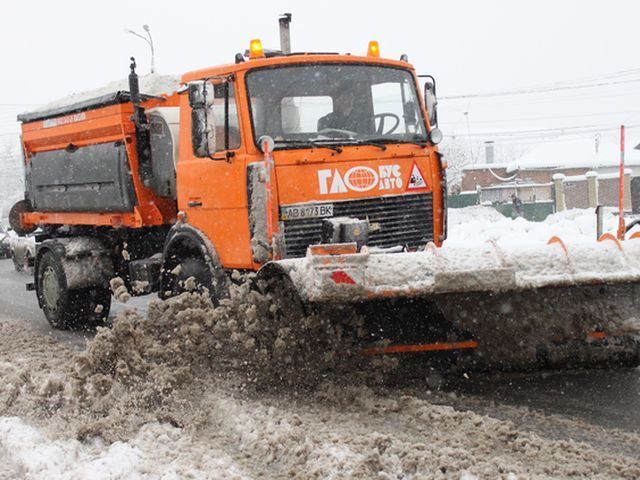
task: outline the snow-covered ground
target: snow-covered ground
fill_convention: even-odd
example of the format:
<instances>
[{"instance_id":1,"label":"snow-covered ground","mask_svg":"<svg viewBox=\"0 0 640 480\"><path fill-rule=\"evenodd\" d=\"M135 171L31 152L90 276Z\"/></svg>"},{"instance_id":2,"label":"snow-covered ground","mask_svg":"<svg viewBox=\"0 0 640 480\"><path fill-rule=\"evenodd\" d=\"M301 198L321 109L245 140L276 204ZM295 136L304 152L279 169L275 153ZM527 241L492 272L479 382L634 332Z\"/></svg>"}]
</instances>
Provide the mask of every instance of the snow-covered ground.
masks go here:
<instances>
[{"instance_id":1,"label":"snow-covered ground","mask_svg":"<svg viewBox=\"0 0 640 480\"><path fill-rule=\"evenodd\" d=\"M447 243L455 245L475 245L492 239L502 245L537 242L545 243L553 236L557 236L567 243L593 243L597 237L597 223L594 209L572 209L550 215L544 222L530 222L522 218L508 218L489 206L474 206L465 208L449 210L449 233ZM602 230L616 233L618 218L613 209L606 209Z\"/></svg>"},{"instance_id":2,"label":"snow-covered ground","mask_svg":"<svg viewBox=\"0 0 640 480\"><path fill-rule=\"evenodd\" d=\"M0 478L57 479L106 478L112 479L251 478L448 478L469 480L479 478L640 478L640 434L596 427L569 417L551 416L522 407L509 407L477 399L430 391L431 382L418 381L409 387L390 387L364 381L348 372L328 376L315 387L301 391L285 384L254 386L256 377L271 375L260 361L246 354L260 355L248 333L262 325L260 298L254 307L241 304L242 298L235 296L229 306L214 310L203 301L193 298L150 305L147 319L130 313L120 316L112 330L101 331L80 356L52 337L40 335L11 319L0 319ZM590 210L557 213L541 224L507 218L485 206L450 211L449 242L472 247L492 239L502 245L547 241L553 234L575 244L595 241L595 216ZM225 357L226 341L235 341L238 363ZM609 213L605 226L614 230L617 219ZM279 332L275 343L287 341Z\"/></svg>"}]
</instances>

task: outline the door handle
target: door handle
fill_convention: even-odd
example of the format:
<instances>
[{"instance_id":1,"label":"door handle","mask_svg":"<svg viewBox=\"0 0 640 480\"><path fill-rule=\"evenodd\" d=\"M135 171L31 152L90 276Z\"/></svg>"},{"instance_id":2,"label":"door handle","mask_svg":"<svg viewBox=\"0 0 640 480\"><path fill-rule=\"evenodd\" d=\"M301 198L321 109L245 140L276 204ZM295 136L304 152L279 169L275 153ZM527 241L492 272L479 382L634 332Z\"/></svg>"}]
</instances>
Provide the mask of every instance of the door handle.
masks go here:
<instances>
[{"instance_id":1,"label":"door handle","mask_svg":"<svg viewBox=\"0 0 640 480\"><path fill-rule=\"evenodd\" d=\"M200 207L204 204L200 201L189 201L188 204L189 207Z\"/></svg>"}]
</instances>

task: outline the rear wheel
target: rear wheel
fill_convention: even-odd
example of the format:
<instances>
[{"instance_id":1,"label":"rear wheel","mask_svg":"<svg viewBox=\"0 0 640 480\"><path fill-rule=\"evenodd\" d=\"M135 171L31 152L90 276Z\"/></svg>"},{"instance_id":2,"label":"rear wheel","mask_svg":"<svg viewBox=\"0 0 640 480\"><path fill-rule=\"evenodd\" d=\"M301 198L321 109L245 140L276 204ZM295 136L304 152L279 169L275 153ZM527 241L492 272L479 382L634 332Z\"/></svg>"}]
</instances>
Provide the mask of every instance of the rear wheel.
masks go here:
<instances>
[{"instance_id":1,"label":"rear wheel","mask_svg":"<svg viewBox=\"0 0 640 480\"><path fill-rule=\"evenodd\" d=\"M45 316L52 327L62 329L93 327L103 324L108 317L111 301L111 294L108 288L104 287L94 286L77 289L69 289L60 258L54 251L48 251L43 254L35 273L38 299Z\"/></svg>"}]
</instances>

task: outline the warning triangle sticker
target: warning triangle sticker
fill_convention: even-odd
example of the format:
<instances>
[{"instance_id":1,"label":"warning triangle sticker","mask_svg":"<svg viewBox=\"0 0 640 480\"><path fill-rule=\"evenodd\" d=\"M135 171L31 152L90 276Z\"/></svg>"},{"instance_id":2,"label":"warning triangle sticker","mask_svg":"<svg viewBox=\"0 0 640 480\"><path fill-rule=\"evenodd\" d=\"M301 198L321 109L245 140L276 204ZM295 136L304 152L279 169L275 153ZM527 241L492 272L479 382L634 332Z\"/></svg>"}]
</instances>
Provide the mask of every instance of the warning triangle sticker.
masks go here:
<instances>
[{"instance_id":1,"label":"warning triangle sticker","mask_svg":"<svg viewBox=\"0 0 640 480\"><path fill-rule=\"evenodd\" d=\"M412 168L409 180L407 187L407 190L420 189L424 189L428 188L428 186L423 175L418 166L414 161Z\"/></svg>"}]
</instances>

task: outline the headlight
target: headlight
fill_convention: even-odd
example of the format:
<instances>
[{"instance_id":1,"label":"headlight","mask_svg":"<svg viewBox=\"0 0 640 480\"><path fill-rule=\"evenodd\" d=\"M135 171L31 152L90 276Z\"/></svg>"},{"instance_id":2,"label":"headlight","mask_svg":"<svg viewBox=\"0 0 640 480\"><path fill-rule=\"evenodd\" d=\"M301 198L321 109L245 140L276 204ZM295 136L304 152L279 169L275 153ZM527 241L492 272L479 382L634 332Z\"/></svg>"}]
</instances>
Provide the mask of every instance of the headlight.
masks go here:
<instances>
[{"instance_id":1,"label":"headlight","mask_svg":"<svg viewBox=\"0 0 640 480\"><path fill-rule=\"evenodd\" d=\"M443 139L443 135L440 129L436 128L432 128L429 135L429 138L432 144L436 145L440 143Z\"/></svg>"}]
</instances>

